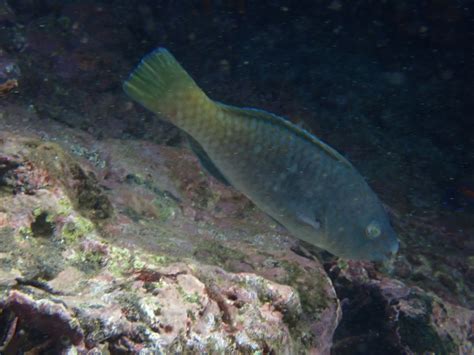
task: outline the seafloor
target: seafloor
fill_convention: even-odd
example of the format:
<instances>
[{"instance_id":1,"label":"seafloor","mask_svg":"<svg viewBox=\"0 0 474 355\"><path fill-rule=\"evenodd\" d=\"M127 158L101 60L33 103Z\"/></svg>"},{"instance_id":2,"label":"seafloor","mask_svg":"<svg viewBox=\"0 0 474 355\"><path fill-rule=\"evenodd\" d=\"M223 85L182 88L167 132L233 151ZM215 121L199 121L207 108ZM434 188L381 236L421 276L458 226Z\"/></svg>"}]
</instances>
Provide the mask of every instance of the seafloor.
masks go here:
<instances>
[{"instance_id":1,"label":"seafloor","mask_svg":"<svg viewBox=\"0 0 474 355\"><path fill-rule=\"evenodd\" d=\"M0 354L243 353L268 354L348 354L473 353L474 327L474 145L473 131L474 93L474 33L473 10L469 1L244 1L110 1L0 0ZM341 260L295 240L235 190L221 184L202 170L179 131L130 101L121 91L121 83L142 56L159 45L168 47L212 98L235 105L259 107L291 118L339 150L358 168L385 204L402 245L391 266Z\"/></svg>"}]
</instances>

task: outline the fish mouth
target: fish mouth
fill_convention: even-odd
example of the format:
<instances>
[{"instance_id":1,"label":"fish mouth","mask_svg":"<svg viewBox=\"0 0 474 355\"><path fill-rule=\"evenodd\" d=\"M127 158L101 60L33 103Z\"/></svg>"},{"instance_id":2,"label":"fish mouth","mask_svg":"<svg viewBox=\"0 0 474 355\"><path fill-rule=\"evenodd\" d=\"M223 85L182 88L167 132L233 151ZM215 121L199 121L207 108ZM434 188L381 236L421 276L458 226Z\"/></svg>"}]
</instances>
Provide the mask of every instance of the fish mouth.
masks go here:
<instances>
[{"instance_id":1,"label":"fish mouth","mask_svg":"<svg viewBox=\"0 0 474 355\"><path fill-rule=\"evenodd\" d=\"M397 238L396 242L391 245L390 252L388 253L392 253L390 254L394 255L398 252L399 248L399 242Z\"/></svg>"},{"instance_id":2,"label":"fish mouth","mask_svg":"<svg viewBox=\"0 0 474 355\"><path fill-rule=\"evenodd\" d=\"M381 251L377 253L370 258L370 260L378 262L385 262L389 261L393 258L394 258L398 251L399 247L398 243L393 243L395 244L391 245L389 250L387 251Z\"/></svg>"},{"instance_id":3,"label":"fish mouth","mask_svg":"<svg viewBox=\"0 0 474 355\"><path fill-rule=\"evenodd\" d=\"M384 253L381 253L382 257L382 261L388 261L395 257L398 251L399 247L398 243L396 243L391 246L390 250Z\"/></svg>"},{"instance_id":4,"label":"fish mouth","mask_svg":"<svg viewBox=\"0 0 474 355\"><path fill-rule=\"evenodd\" d=\"M375 256L373 260L378 261L382 261L384 262L392 259L397 253L399 249L399 241L397 237L393 234L393 237L388 240L385 245Z\"/></svg>"},{"instance_id":5,"label":"fish mouth","mask_svg":"<svg viewBox=\"0 0 474 355\"><path fill-rule=\"evenodd\" d=\"M389 246L389 250L384 253L387 259L390 259L394 257L397 253L399 249L399 241L397 237L395 237L395 238L391 240L391 242Z\"/></svg>"}]
</instances>

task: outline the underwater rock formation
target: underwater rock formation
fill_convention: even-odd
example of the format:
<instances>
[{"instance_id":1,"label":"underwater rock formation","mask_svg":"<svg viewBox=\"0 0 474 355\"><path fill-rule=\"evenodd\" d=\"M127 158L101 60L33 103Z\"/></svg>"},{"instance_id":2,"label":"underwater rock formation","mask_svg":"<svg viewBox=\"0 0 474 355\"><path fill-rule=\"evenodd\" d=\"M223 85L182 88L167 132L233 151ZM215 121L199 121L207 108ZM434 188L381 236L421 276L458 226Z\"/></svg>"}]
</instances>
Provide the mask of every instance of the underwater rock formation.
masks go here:
<instances>
[{"instance_id":1,"label":"underwater rock formation","mask_svg":"<svg viewBox=\"0 0 474 355\"><path fill-rule=\"evenodd\" d=\"M307 250L302 248L277 225L253 207L245 197L216 181L201 170L196 158L187 150L134 140L95 140L92 136L49 121L30 120L32 114L9 106L4 117L0 142L0 325L3 351L52 350L135 352L142 350L181 351L275 352L280 353L315 352L329 355L334 340L333 354L375 353L384 349L396 354L427 351L468 352L472 347L473 313L420 288L387 276L371 263L326 259L325 267Z\"/></svg>"},{"instance_id":2,"label":"underwater rock formation","mask_svg":"<svg viewBox=\"0 0 474 355\"><path fill-rule=\"evenodd\" d=\"M142 142L107 141L99 144L94 160L84 134L82 150L70 142L79 138L70 130L56 143L45 142L35 137L25 137L3 131L0 137L0 228L2 252L0 258L1 326L4 352L49 349L62 350L75 348L79 351L107 348L111 351L136 352L140 350L173 351L230 351L249 352L256 351L292 353L310 351L329 353L333 335L340 318L339 304L331 283L320 263L294 253L289 249L293 242L271 221L261 215L245 198L203 174L193 156L186 151ZM107 155L107 164L100 160Z\"/></svg>"},{"instance_id":3,"label":"underwater rock formation","mask_svg":"<svg viewBox=\"0 0 474 355\"><path fill-rule=\"evenodd\" d=\"M333 281L341 301L344 317L335 335L333 353L340 354L392 353L394 354L419 353L432 352L438 354L467 354L472 352L474 317L474 311L458 306L440 298L432 292L428 292L416 286L410 286L398 280L390 278L374 269L371 264L360 262L350 262L344 265L327 265L328 271Z\"/></svg>"}]
</instances>

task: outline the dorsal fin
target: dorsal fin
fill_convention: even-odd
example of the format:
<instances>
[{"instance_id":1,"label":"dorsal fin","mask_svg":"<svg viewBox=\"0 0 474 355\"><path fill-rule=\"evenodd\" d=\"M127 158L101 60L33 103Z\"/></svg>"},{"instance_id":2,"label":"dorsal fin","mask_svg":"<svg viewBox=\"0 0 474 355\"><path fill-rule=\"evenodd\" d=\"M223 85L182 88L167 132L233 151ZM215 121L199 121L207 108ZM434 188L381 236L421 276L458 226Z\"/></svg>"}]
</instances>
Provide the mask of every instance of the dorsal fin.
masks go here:
<instances>
[{"instance_id":1,"label":"dorsal fin","mask_svg":"<svg viewBox=\"0 0 474 355\"><path fill-rule=\"evenodd\" d=\"M323 151L335 160L348 166L352 167L351 163L334 149L329 146L307 131L297 126L284 118L264 110L252 108L240 108L220 103L217 103L218 107L225 111L245 117L264 120L272 124L278 125L285 128L294 134L311 143Z\"/></svg>"}]
</instances>

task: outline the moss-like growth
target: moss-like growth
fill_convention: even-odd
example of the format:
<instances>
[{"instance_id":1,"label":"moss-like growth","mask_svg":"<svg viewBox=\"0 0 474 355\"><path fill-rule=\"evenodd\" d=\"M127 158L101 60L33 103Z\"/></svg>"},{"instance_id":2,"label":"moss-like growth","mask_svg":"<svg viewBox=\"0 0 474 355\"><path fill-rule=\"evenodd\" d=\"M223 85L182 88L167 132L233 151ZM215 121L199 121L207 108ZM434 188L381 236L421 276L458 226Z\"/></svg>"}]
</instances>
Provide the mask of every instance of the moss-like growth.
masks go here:
<instances>
[{"instance_id":1,"label":"moss-like growth","mask_svg":"<svg viewBox=\"0 0 474 355\"><path fill-rule=\"evenodd\" d=\"M20 236L24 238L27 238L33 235L31 228L26 226L20 226L17 231Z\"/></svg>"},{"instance_id":2,"label":"moss-like growth","mask_svg":"<svg viewBox=\"0 0 474 355\"><path fill-rule=\"evenodd\" d=\"M109 260L107 264L108 269L113 275L120 276L127 272L129 272L133 265L133 257L128 249L116 247L110 247Z\"/></svg>"},{"instance_id":3,"label":"moss-like growth","mask_svg":"<svg viewBox=\"0 0 474 355\"><path fill-rule=\"evenodd\" d=\"M194 254L194 256L201 261L213 265L217 265L225 268L230 271L234 271L232 265L232 261L241 261L245 260L245 254L244 254L238 250L232 249L226 247L220 243L215 241L208 240L200 242Z\"/></svg>"},{"instance_id":4,"label":"moss-like growth","mask_svg":"<svg viewBox=\"0 0 474 355\"><path fill-rule=\"evenodd\" d=\"M176 214L176 211L177 207L176 202L166 197L163 197L159 198L155 198L153 202L158 212L158 218L160 222L165 222Z\"/></svg>"},{"instance_id":5,"label":"moss-like growth","mask_svg":"<svg viewBox=\"0 0 474 355\"><path fill-rule=\"evenodd\" d=\"M15 244L14 233L14 229L9 227L4 227L6 228L0 228L0 250L3 252L9 252L15 249L16 248Z\"/></svg>"},{"instance_id":6,"label":"moss-like growth","mask_svg":"<svg viewBox=\"0 0 474 355\"><path fill-rule=\"evenodd\" d=\"M16 162L6 159L0 159L0 197L9 195L13 194L15 190L14 183L11 183L16 179L12 178L14 169L16 169L20 164Z\"/></svg>"},{"instance_id":7,"label":"moss-like growth","mask_svg":"<svg viewBox=\"0 0 474 355\"><path fill-rule=\"evenodd\" d=\"M88 252L78 253L76 259L72 262L78 269L85 273L93 273L99 271L105 264L106 259L104 254L100 252L96 251L86 251Z\"/></svg>"},{"instance_id":8,"label":"moss-like growth","mask_svg":"<svg viewBox=\"0 0 474 355\"><path fill-rule=\"evenodd\" d=\"M145 185L148 189L151 183L151 182L140 174L129 174L125 177L125 181L130 184L139 185Z\"/></svg>"},{"instance_id":9,"label":"moss-like growth","mask_svg":"<svg viewBox=\"0 0 474 355\"><path fill-rule=\"evenodd\" d=\"M399 319L399 327L398 331L401 338L401 342L408 346L413 351L416 353L425 353L432 352L438 354L451 354L456 353L457 347L451 338L442 339L433 327L430 319L430 315L432 312L432 300L427 297L420 299L426 308L426 312L411 316L401 313Z\"/></svg>"},{"instance_id":10,"label":"moss-like growth","mask_svg":"<svg viewBox=\"0 0 474 355\"><path fill-rule=\"evenodd\" d=\"M323 280L318 279L317 274L315 273L309 276L307 272L299 265L285 260L279 261L279 265L285 269L288 275L286 280L281 280L285 283L297 289L299 293L302 307L304 312L308 314L316 314L318 311L327 307L328 303L324 292L321 292L321 286Z\"/></svg>"},{"instance_id":11,"label":"moss-like growth","mask_svg":"<svg viewBox=\"0 0 474 355\"><path fill-rule=\"evenodd\" d=\"M337 261L337 265L339 269L343 270L347 270L349 266L348 261L343 258L339 258Z\"/></svg>"},{"instance_id":12,"label":"moss-like growth","mask_svg":"<svg viewBox=\"0 0 474 355\"><path fill-rule=\"evenodd\" d=\"M197 292L195 292L191 294L186 294L184 298L186 302L190 303L194 303L200 305L201 305L201 298Z\"/></svg>"},{"instance_id":13,"label":"moss-like growth","mask_svg":"<svg viewBox=\"0 0 474 355\"><path fill-rule=\"evenodd\" d=\"M151 255L150 258L151 263L155 264L157 266L166 266L173 262L172 258L168 257L170 256L162 255Z\"/></svg>"},{"instance_id":14,"label":"moss-like growth","mask_svg":"<svg viewBox=\"0 0 474 355\"><path fill-rule=\"evenodd\" d=\"M61 231L61 235L65 243L69 244L74 242L88 234L94 231L94 224L89 220L85 218L79 216L73 219L75 220L69 222L64 225Z\"/></svg>"},{"instance_id":15,"label":"moss-like growth","mask_svg":"<svg viewBox=\"0 0 474 355\"><path fill-rule=\"evenodd\" d=\"M107 164L105 160L101 159L99 152L95 150L90 150L80 145L74 144L70 146L70 148L73 153L86 159L94 165L99 168L105 168Z\"/></svg>"},{"instance_id":16,"label":"moss-like growth","mask_svg":"<svg viewBox=\"0 0 474 355\"><path fill-rule=\"evenodd\" d=\"M152 192L156 195L148 209L148 214L156 218L161 222L165 222L170 218L174 216L179 208L176 199L172 197L169 193L158 188L155 184L152 178L143 176L139 174L128 174L126 177L126 182L132 185L140 186ZM126 210L127 215L135 221L140 220L147 211L141 205L140 208L133 208L131 207Z\"/></svg>"},{"instance_id":17,"label":"moss-like growth","mask_svg":"<svg viewBox=\"0 0 474 355\"><path fill-rule=\"evenodd\" d=\"M112 207L109 201L100 188L96 179L92 173L86 173L75 160L58 145L53 143L31 142L35 147L30 156L31 160L46 170L54 178L62 183L66 190L68 196L76 209L91 219L101 219L108 218L112 213Z\"/></svg>"},{"instance_id":18,"label":"moss-like growth","mask_svg":"<svg viewBox=\"0 0 474 355\"><path fill-rule=\"evenodd\" d=\"M38 208L34 208L32 212L33 216L36 217L40 216L43 212L44 213L43 209L40 207L36 207Z\"/></svg>"},{"instance_id":19,"label":"moss-like growth","mask_svg":"<svg viewBox=\"0 0 474 355\"><path fill-rule=\"evenodd\" d=\"M185 292L183 288L181 286L177 286L177 290L186 302L201 305L201 299L199 295L196 291L191 294Z\"/></svg>"},{"instance_id":20,"label":"moss-like growth","mask_svg":"<svg viewBox=\"0 0 474 355\"><path fill-rule=\"evenodd\" d=\"M69 199L65 198L63 198L58 201L58 203L56 213L57 215L62 216L67 216L73 211L73 207Z\"/></svg>"}]
</instances>

